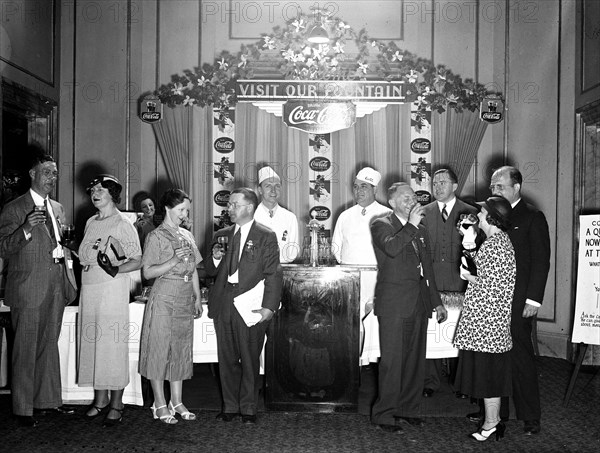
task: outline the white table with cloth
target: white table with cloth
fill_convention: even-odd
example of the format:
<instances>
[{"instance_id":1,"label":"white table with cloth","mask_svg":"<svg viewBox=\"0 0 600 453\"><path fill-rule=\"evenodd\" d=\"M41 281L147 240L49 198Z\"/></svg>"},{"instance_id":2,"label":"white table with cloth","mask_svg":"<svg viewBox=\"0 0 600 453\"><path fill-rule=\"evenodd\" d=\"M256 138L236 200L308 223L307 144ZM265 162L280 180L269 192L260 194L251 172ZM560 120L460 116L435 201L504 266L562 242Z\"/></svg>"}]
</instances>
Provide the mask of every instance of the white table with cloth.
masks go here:
<instances>
[{"instance_id":1,"label":"white table with cloth","mask_svg":"<svg viewBox=\"0 0 600 453\"><path fill-rule=\"evenodd\" d=\"M452 342L461 312L464 294L460 293L450 293L440 292L442 302L448 313L448 319L442 323L437 323L435 315L428 321L426 359L432 359L458 357L459 350L453 347ZM373 301L377 274L376 270L362 269L360 281L360 308L362 345L360 359L360 365L365 366L372 362L378 362L380 357L379 326L377 318L372 310L365 315L365 303Z\"/></svg>"},{"instance_id":2,"label":"white table with cloth","mask_svg":"<svg viewBox=\"0 0 600 453\"><path fill-rule=\"evenodd\" d=\"M62 396L64 403L86 403L93 401L93 387L79 387L76 382L77 370L77 319L78 307L66 307L59 342L59 350L61 361ZM134 302L129 305L130 309L130 317L128 325L119 326L115 325L108 334L114 336L115 340L127 342L129 346L129 365L130 383L124 390L123 401L126 404L143 405L141 378L138 369L141 329L145 304ZM207 315L206 305L201 318L194 320L193 359L194 363L213 363L218 362L216 336L213 322Z\"/></svg>"}]
</instances>

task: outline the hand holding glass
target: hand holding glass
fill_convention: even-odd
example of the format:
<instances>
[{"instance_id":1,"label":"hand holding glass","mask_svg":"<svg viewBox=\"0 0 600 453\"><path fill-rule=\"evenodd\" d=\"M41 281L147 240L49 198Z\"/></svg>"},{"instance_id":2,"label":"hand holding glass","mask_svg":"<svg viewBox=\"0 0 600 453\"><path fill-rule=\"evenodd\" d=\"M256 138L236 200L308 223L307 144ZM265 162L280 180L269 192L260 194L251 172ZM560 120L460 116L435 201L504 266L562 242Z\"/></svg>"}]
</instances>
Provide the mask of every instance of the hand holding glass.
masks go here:
<instances>
[{"instance_id":1,"label":"hand holding glass","mask_svg":"<svg viewBox=\"0 0 600 453\"><path fill-rule=\"evenodd\" d=\"M226 236L219 236L217 239L218 244L221 245L222 248L224 253L228 252L227 251L228 245L228 237Z\"/></svg>"}]
</instances>

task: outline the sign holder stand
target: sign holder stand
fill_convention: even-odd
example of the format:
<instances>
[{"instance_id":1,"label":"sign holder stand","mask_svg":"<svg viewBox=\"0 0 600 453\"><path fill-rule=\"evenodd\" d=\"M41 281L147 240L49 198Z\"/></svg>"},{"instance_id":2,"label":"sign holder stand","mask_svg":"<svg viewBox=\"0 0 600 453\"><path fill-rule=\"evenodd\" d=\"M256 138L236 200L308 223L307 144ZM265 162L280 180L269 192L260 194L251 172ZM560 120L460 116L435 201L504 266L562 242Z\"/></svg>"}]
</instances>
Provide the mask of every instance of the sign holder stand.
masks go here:
<instances>
[{"instance_id":1,"label":"sign holder stand","mask_svg":"<svg viewBox=\"0 0 600 453\"><path fill-rule=\"evenodd\" d=\"M585 356L589 345L585 343L578 343L578 354L574 370L573 370L568 387L563 403L563 407L567 407L575 385L576 381L578 375Z\"/></svg>"}]
</instances>

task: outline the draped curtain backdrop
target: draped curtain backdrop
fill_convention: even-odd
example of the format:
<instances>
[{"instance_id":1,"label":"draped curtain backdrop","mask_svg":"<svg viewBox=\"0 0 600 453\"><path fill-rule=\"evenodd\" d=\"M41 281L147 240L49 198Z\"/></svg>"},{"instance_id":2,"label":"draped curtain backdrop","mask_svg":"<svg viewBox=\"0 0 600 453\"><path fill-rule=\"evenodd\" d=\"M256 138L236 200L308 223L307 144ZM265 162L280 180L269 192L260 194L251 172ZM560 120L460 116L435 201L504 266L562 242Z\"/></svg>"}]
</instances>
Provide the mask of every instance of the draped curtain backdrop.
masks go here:
<instances>
[{"instance_id":1,"label":"draped curtain backdrop","mask_svg":"<svg viewBox=\"0 0 600 453\"><path fill-rule=\"evenodd\" d=\"M410 180L410 104L391 105L358 119L354 127L332 133L332 182L331 187L334 225L340 213L353 205L352 187L356 173L365 166L373 167L383 175L377 193L378 202L387 205L387 189L393 182ZM257 170L265 165L271 165L282 179L282 205L295 213L298 218L300 235L304 235L309 216L308 133L284 126L281 118L268 113L249 103L238 103L236 107L236 139L235 173L236 187L245 186L257 190ZM212 191L213 166L212 161L212 108L178 107L164 109L164 119L153 126L169 179L173 184L189 193L193 200L192 209L193 232L205 257L213 234ZM456 172L459 182L457 196L461 192L475 160L487 126L476 113L465 111L460 113L450 110L442 114L434 114L432 121L433 131L433 169L448 165Z\"/></svg>"},{"instance_id":2,"label":"draped curtain backdrop","mask_svg":"<svg viewBox=\"0 0 600 453\"><path fill-rule=\"evenodd\" d=\"M433 171L439 168L448 166L456 173L458 180L458 188L455 195L460 196L461 192L464 187L471 169L476 162L477 154L487 128L487 123L480 120L479 113L465 110L459 113L451 109L441 114L433 114L432 122L433 134L432 152L433 160Z\"/></svg>"},{"instance_id":3,"label":"draped curtain backdrop","mask_svg":"<svg viewBox=\"0 0 600 453\"><path fill-rule=\"evenodd\" d=\"M192 199L192 206L190 217L193 223L192 232L204 257L207 256L206 251L212 237L212 165L211 161L212 131L212 108L207 108L178 106L174 108L164 107L163 112L163 121L153 124L153 128L165 166L168 177L174 187L180 188L189 194Z\"/></svg>"}]
</instances>

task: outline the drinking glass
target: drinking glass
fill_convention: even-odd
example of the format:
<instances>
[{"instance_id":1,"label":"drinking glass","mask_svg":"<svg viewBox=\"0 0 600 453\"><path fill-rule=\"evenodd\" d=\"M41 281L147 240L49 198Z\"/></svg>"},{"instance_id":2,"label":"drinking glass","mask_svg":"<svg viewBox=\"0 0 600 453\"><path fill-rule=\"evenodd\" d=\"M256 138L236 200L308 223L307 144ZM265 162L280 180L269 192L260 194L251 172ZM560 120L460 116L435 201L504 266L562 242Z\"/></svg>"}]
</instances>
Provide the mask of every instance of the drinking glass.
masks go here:
<instances>
[{"instance_id":1,"label":"drinking glass","mask_svg":"<svg viewBox=\"0 0 600 453\"><path fill-rule=\"evenodd\" d=\"M219 236L217 240L218 242L218 244L220 244L223 250L223 252L227 253L228 243L228 237L226 236Z\"/></svg>"},{"instance_id":2,"label":"drinking glass","mask_svg":"<svg viewBox=\"0 0 600 453\"><path fill-rule=\"evenodd\" d=\"M66 224L62 225L62 234L64 241L69 242L75 239L75 228L73 224Z\"/></svg>"}]
</instances>

